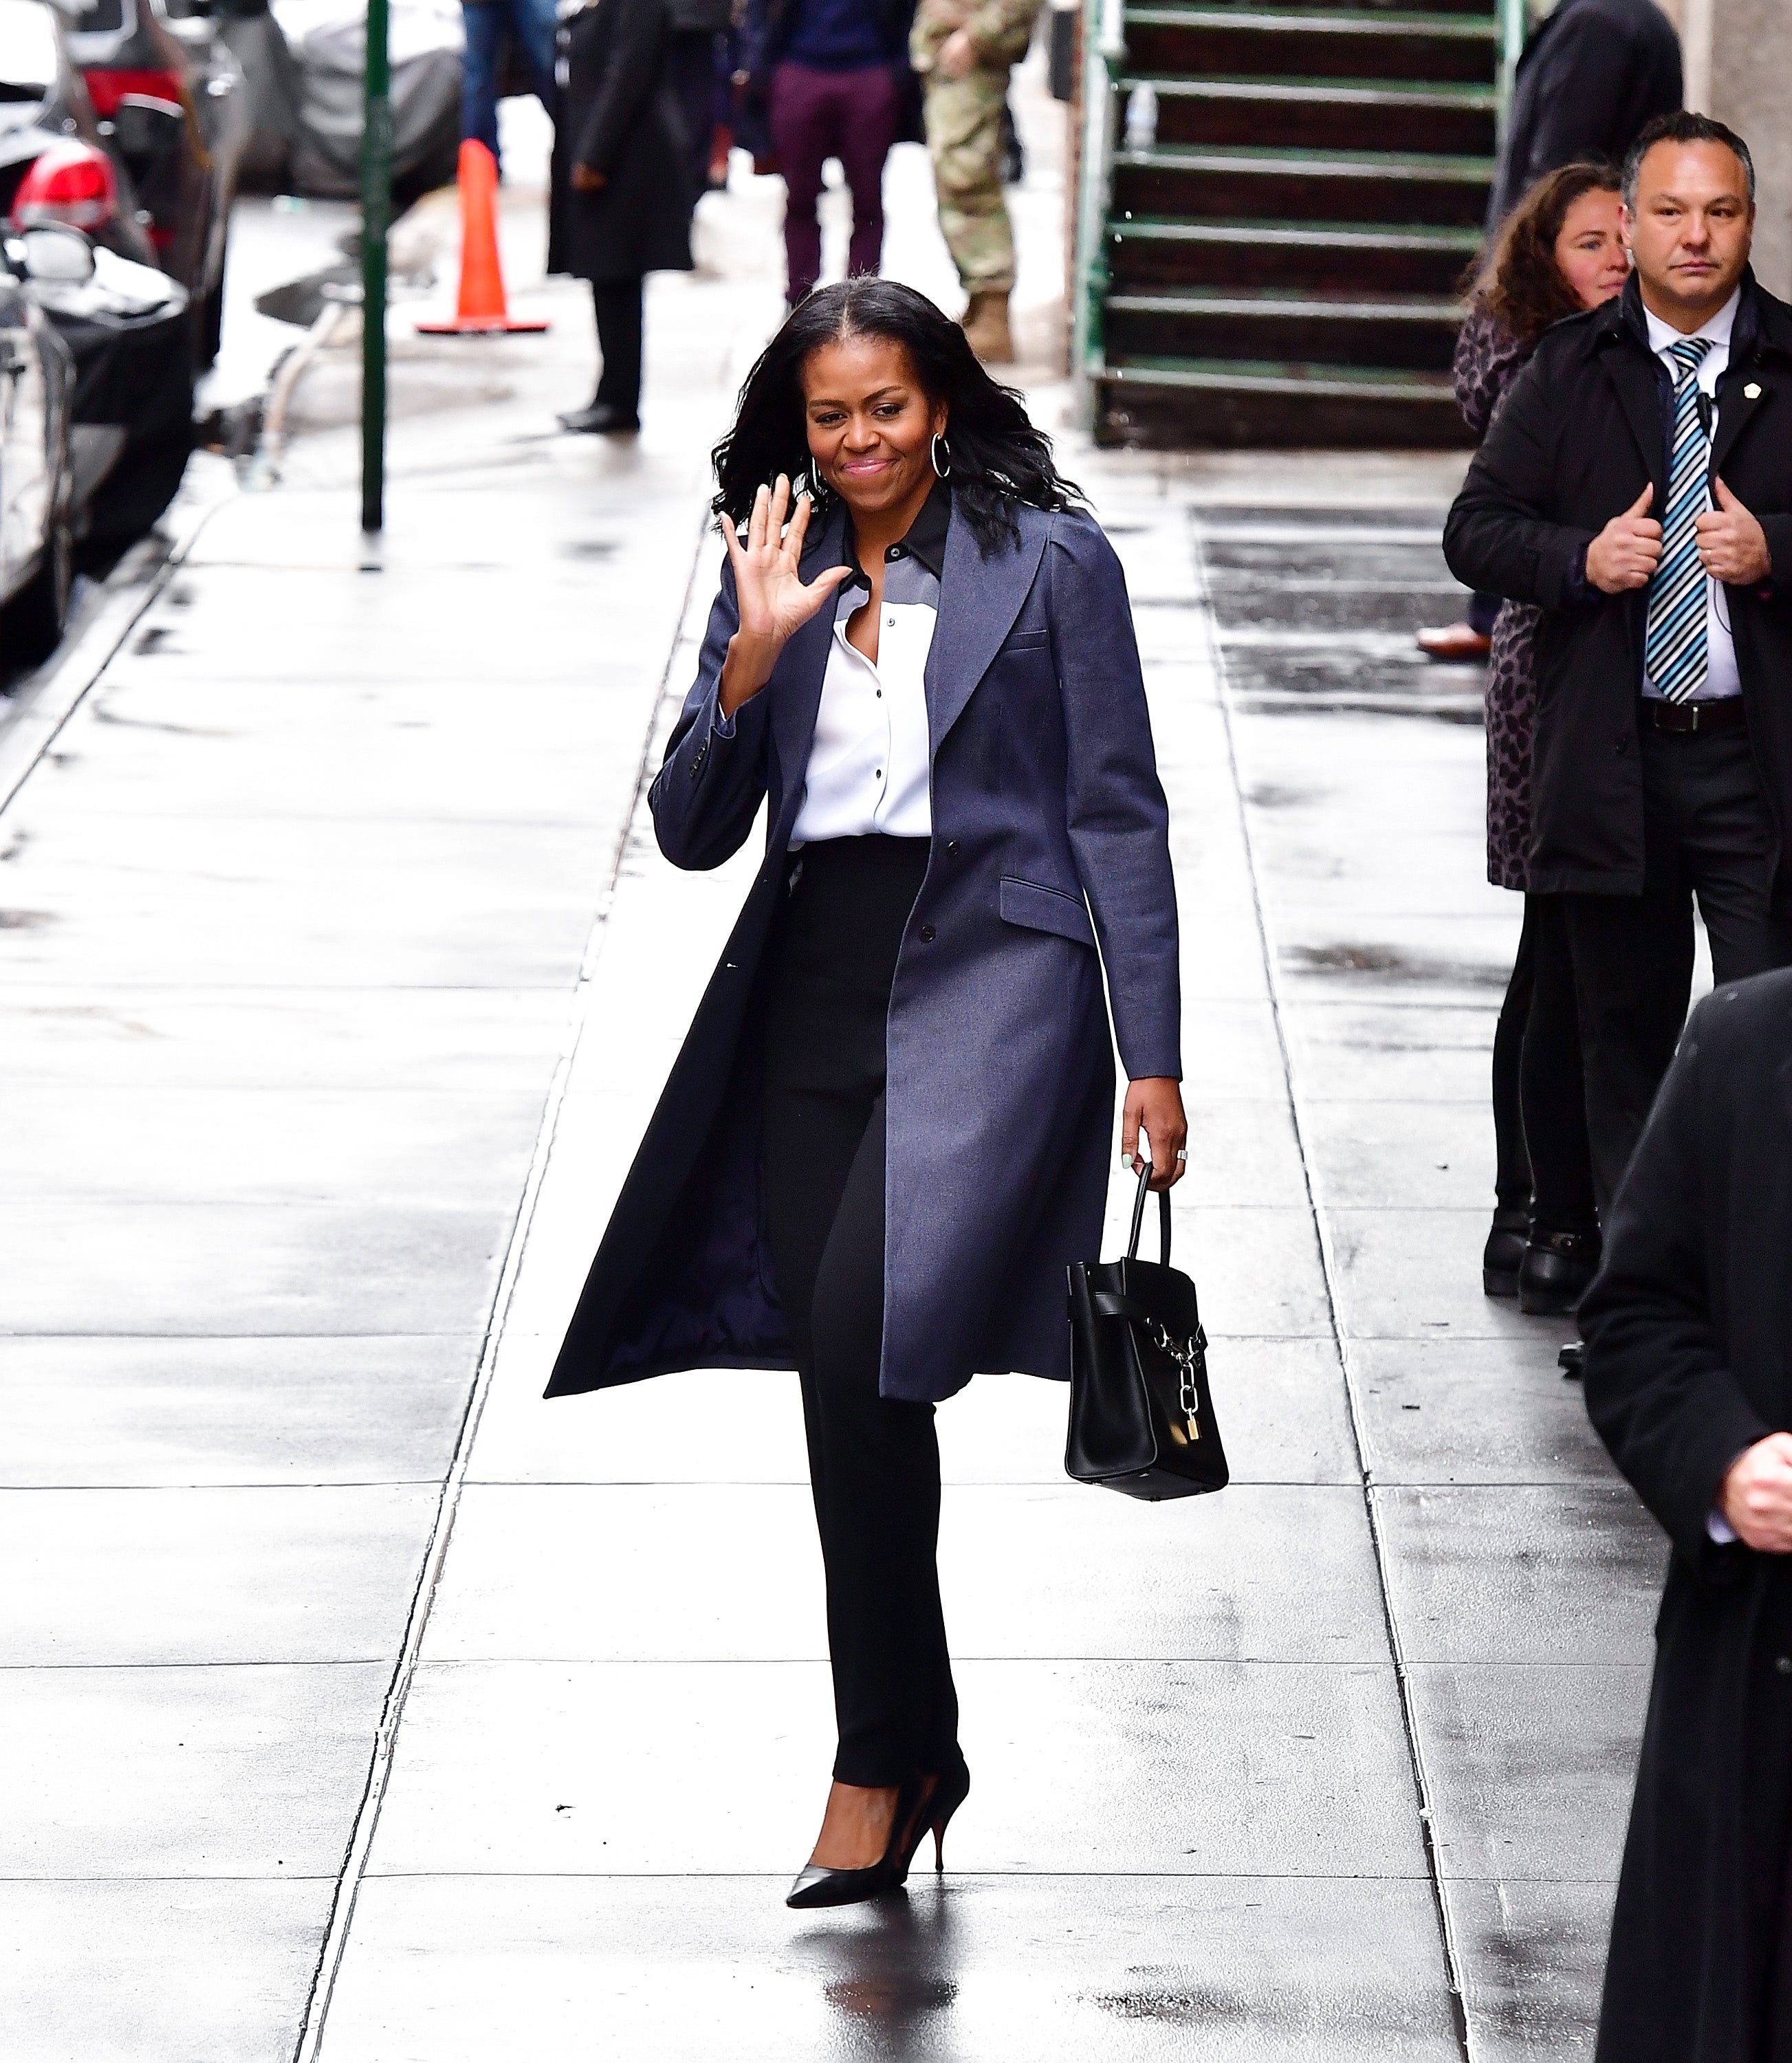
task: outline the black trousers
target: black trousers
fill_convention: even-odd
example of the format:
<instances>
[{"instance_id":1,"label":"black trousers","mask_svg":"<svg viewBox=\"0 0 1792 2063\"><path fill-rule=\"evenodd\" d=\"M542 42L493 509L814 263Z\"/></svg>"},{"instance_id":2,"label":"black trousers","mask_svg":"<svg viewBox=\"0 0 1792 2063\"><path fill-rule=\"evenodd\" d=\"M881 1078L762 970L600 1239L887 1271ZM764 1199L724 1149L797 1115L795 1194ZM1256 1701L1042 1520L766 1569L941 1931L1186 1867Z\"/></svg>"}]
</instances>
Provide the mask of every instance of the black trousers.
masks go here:
<instances>
[{"instance_id":1,"label":"black trousers","mask_svg":"<svg viewBox=\"0 0 1792 2063\"><path fill-rule=\"evenodd\" d=\"M1645 848L1644 889L1636 897L1577 894L1562 897L1576 983L1595 1184L1602 1214L1608 1211L1685 1024L1694 961L1694 897L1705 923L1718 984L1792 964L1792 927L1771 911L1770 895L1778 838L1745 730L1686 735L1640 726L1644 783Z\"/></svg>"},{"instance_id":2,"label":"black trousers","mask_svg":"<svg viewBox=\"0 0 1792 2063\"><path fill-rule=\"evenodd\" d=\"M1592 1229L1597 1218L1572 960L1561 898L1527 895L1519 947L1494 1036L1493 1086L1497 1152L1496 1194L1501 1209L1528 1208L1535 1231L1576 1233Z\"/></svg>"},{"instance_id":3,"label":"black trousers","mask_svg":"<svg viewBox=\"0 0 1792 2063\"><path fill-rule=\"evenodd\" d=\"M763 1200L773 1273L799 1367L814 1502L826 1572L828 1627L839 1740L834 1774L840 1782L870 1787L896 1785L915 1771L935 1775L956 1766L958 1711L936 1574L940 1468L932 1405L884 1399L879 1393L883 1306L886 1035L888 1006L900 940L927 864L928 841L872 836L809 845L793 861L794 884L771 947L763 1009Z\"/></svg>"},{"instance_id":4,"label":"black trousers","mask_svg":"<svg viewBox=\"0 0 1792 2063\"><path fill-rule=\"evenodd\" d=\"M638 416L642 375L643 338L643 281L639 277L621 281L593 281L591 284L601 366L595 396L595 404L613 406L627 416Z\"/></svg>"}]
</instances>

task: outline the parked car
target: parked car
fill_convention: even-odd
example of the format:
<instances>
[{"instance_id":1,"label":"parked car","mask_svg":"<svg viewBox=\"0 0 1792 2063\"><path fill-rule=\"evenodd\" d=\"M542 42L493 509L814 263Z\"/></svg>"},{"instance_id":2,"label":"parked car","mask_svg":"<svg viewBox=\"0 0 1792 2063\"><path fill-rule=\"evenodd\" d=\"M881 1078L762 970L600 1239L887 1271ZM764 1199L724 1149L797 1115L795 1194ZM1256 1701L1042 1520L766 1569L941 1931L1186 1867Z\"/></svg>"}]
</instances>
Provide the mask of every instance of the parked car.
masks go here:
<instances>
[{"instance_id":1,"label":"parked car","mask_svg":"<svg viewBox=\"0 0 1792 2063\"><path fill-rule=\"evenodd\" d=\"M40 664L58 644L66 622L72 581L75 494L70 447L70 405L75 376L72 354L30 292L31 277L73 279L93 269L94 255L84 237L60 227L42 227L0 240L0 667L9 673Z\"/></svg>"},{"instance_id":2,"label":"parked car","mask_svg":"<svg viewBox=\"0 0 1792 2063\"><path fill-rule=\"evenodd\" d=\"M6 229L15 235L54 223L81 231L94 251L78 273L29 281L24 290L72 352L76 372L70 404L76 559L82 570L101 573L152 525L177 490L192 445L193 325L187 291L160 270L128 167L102 135L83 77L71 59L62 10L45 0L0 0L0 203Z\"/></svg>"},{"instance_id":3,"label":"parked car","mask_svg":"<svg viewBox=\"0 0 1792 2063\"><path fill-rule=\"evenodd\" d=\"M46 0L0 0L0 213L21 228L49 221L64 221L126 258L153 264L155 252L139 212L128 169L109 153L82 75L70 54L60 10Z\"/></svg>"},{"instance_id":4,"label":"parked car","mask_svg":"<svg viewBox=\"0 0 1792 2063\"><path fill-rule=\"evenodd\" d=\"M82 72L101 135L128 173L158 264L186 288L193 304L195 364L203 368L216 357L221 332L230 215L251 125L241 68L206 10L208 0L91 0L66 30L69 53Z\"/></svg>"},{"instance_id":5,"label":"parked car","mask_svg":"<svg viewBox=\"0 0 1792 2063\"><path fill-rule=\"evenodd\" d=\"M162 271L98 247L89 278L29 282L26 293L47 316L73 356L76 375L70 407L76 507L75 563L78 570L100 576L155 525L179 487L194 444L190 304L184 288Z\"/></svg>"}]
</instances>

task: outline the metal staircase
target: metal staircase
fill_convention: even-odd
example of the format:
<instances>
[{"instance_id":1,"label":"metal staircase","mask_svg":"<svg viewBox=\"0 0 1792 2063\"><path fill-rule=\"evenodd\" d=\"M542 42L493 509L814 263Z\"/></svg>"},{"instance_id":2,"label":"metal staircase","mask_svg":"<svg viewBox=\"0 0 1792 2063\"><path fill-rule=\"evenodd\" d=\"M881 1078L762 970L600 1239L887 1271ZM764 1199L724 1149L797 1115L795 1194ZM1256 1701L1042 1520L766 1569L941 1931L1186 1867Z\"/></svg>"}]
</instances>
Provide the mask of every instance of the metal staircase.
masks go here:
<instances>
[{"instance_id":1,"label":"metal staircase","mask_svg":"<svg viewBox=\"0 0 1792 2063\"><path fill-rule=\"evenodd\" d=\"M1427 0L1426 11L1343 0L1272 7L1233 0L1091 0L1085 14L1078 178L1076 353L1101 442L1160 445L1446 445L1465 440L1448 380L1463 273L1480 246L1500 105L1523 27L1514 0Z\"/></svg>"}]
</instances>

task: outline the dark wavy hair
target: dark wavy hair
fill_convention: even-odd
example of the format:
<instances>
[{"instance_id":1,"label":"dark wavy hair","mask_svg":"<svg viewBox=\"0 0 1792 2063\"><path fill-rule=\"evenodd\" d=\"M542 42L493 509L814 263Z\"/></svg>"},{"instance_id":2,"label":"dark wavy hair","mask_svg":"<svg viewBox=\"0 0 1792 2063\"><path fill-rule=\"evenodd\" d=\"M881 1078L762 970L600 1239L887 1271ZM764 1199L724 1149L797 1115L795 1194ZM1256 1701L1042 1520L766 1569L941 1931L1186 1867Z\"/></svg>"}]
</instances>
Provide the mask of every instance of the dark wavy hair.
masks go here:
<instances>
[{"instance_id":1,"label":"dark wavy hair","mask_svg":"<svg viewBox=\"0 0 1792 2063\"><path fill-rule=\"evenodd\" d=\"M1049 438L1031 423L1019 393L994 381L975 356L962 328L922 294L894 281L863 275L811 293L792 312L749 373L740 392L734 424L711 453L718 486L711 506L717 517L737 524L749 515L757 489L783 472L794 481L806 477L821 513L832 500L825 484L815 479L807 439L802 372L812 353L846 337L883 338L905 351L924 394L947 409L946 441L954 500L986 555L1019 533L1013 510L1023 505L1055 513L1083 501L1082 492L1055 470Z\"/></svg>"},{"instance_id":2,"label":"dark wavy hair","mask_svg":"<svg viewBox=\"0 0 1792 2063\"><path fill-rule=\"evenodd\" d=\"M1621 192L1620 174L1608 163L1589 159L1570 163L1545 176L1530 188L1505 224L1473 283L1473 296L1514 339L1529 346L1556 322L1582 312L1581 304L1557 265L1554 249L1569 210L1589 191Z\"/></svg>"}]
</instances>

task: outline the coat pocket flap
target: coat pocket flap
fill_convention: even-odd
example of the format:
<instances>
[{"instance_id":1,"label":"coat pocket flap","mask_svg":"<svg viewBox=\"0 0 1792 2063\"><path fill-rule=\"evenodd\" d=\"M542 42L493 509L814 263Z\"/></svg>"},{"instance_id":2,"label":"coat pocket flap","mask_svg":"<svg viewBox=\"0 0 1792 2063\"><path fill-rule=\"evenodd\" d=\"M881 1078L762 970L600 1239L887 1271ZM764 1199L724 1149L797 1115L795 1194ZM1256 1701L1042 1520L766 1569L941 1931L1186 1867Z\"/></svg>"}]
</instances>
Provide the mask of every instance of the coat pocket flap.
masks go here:
<instances>
[{"instance_id":1,"label":"coat pocket flap","mask_svg":"<svg viewBox=\"0 0 1792 2063\"><path fill-rule=\"evenodd\" d=\"M1086 903L1067 892L1013 877L1003 877L1000 882L999 911L1003 920L1019 926L1048 931L1092 947L1097 943Z\"/></svg>"}]
</instances>

